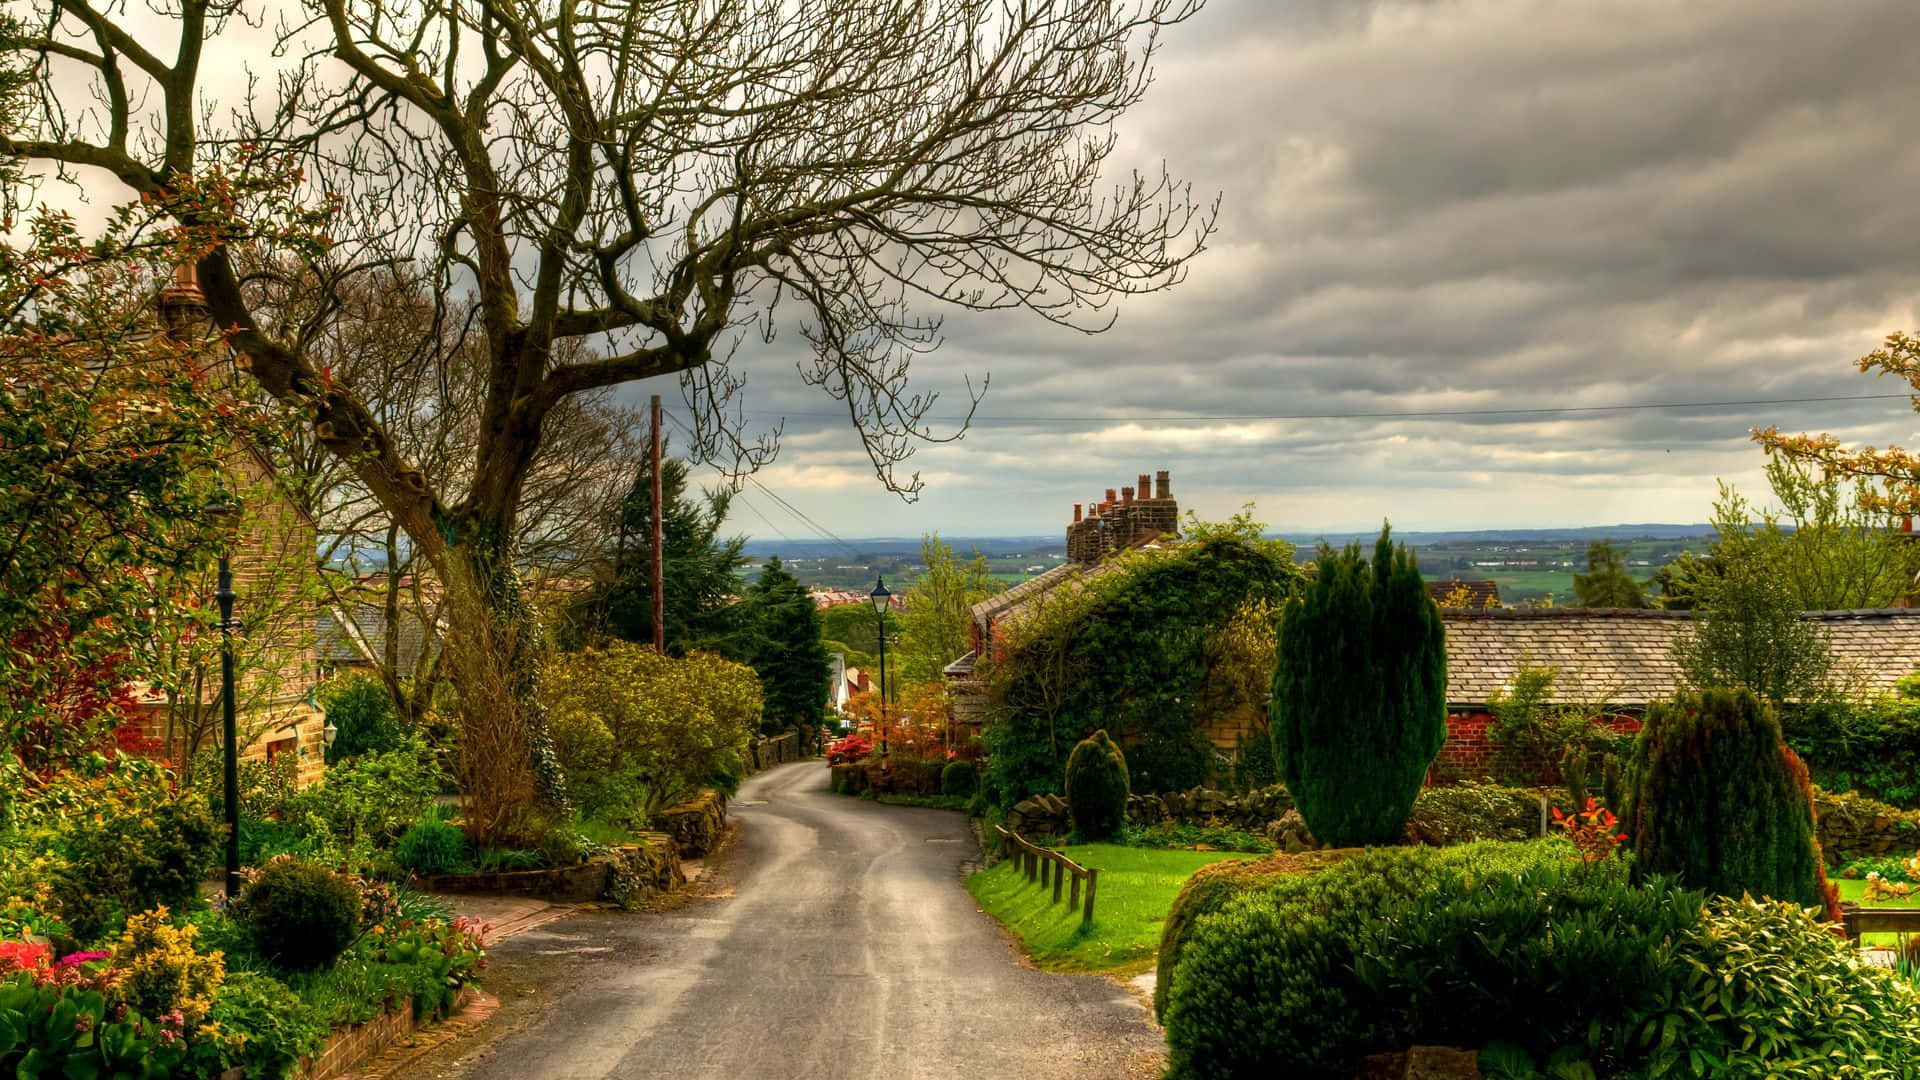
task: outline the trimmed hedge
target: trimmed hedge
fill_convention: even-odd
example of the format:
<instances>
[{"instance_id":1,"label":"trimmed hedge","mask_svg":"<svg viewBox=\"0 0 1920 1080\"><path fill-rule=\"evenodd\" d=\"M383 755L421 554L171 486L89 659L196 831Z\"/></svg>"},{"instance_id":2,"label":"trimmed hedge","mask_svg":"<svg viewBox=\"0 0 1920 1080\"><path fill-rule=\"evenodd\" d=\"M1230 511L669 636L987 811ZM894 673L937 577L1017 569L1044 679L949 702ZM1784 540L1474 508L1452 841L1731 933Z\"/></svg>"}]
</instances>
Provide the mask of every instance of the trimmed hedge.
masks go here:
<instances>
[{"instance_id":1,"label":"trimmed hedge","mask_svg":"<svg viewBox=\"0 0 1920 1080\"><path fill-rule=\"evenodd\" d=\"M1415 801L1407 827L1409 838L1416 843L1444 847L1474 841L1516 841L1539 838L1541 813L1538 793L1530 789L1471 782L1423 790Z\"/></svg>"},{"instance_id":2,"label":"trimmed hedge","mask_svg":"<svg viewBox=\"0 0 1920 1080\"><path fill-rule=\"evenodd\" d=\"M351 881L322 867L287 858L266 864L242 896L241 921L256 952L275 966L295 972L328 968L352 942L358 930L361 911L361 894Z\"/></svg>"},{"instance_id":3,"label":"trimmed hedge","mask_svg":"<svg viewBox=\"0 0 1920 1080\"><path fill-rule=\"evenodd\" d=\"M1083 841L1098 841L1114 835L1125 827L1129 785L1127 763L1120 747L1101 729L1076 745L1067 761L1065 777L1066 797L1075 827Z\"/></svg>"},{"instance_id":4,"label":"trimmed hedge","mask_svg":"<svg viewBox=\"0 0 1920 1080\"><path fill-rule=\"evenodd\" d=\"M1203 867L1189 878L1174 901L1163 924L1156 969L1164 975L1155 981L1154 1010L1157 1019L1164 1020L1172 974L1195 924L1203 916L1215 913L1236 897L1268 888L1279 881L1324 869L1352 853L1347 849L1298 854L1275 854L1259 860L1228 860Z\"/></svg>"}]
</instances>

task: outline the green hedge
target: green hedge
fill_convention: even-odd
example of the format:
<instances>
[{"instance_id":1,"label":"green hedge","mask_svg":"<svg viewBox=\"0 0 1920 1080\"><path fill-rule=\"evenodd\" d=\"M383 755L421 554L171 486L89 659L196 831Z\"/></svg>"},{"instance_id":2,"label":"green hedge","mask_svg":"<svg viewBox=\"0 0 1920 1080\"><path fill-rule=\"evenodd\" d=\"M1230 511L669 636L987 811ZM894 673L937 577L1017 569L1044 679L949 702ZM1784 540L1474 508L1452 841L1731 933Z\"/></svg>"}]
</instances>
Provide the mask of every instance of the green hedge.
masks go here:
<instances>
[{"instance_id":1,"label":"green hedge","mask_svg":"<svg viewBox=\"0 0 1920 1080\"><path fill-rule=\"evenodd\" d=\"M1531 789L1500 786L1496 784L1468 782L1446 787L1427 788L1416 797L1408 825L1409 836L1417 843L1444 846L1484 840L1517 841L1539 837L1541 812L1538 793Z\"/></svg>"},{"instance_id":2,"label":"green hedge","mask_svg":"<svg viewBox=\"0 0 1920 1080\"><path fill-rule=\"evenodd\" d=\"M1259 860L1229 860L1203 867L1189 878L1176 897L1163 924L1156 968L1166 976L1156 980L1154 995L1155 1017L1164 1021L1173 972L1199 918L1220 910L1236 897L1268 888L1281 880L1320 870L1340 860L1349 852L1337 850L1296 855L1278 854Z\"/></svg>"}]
</instances>

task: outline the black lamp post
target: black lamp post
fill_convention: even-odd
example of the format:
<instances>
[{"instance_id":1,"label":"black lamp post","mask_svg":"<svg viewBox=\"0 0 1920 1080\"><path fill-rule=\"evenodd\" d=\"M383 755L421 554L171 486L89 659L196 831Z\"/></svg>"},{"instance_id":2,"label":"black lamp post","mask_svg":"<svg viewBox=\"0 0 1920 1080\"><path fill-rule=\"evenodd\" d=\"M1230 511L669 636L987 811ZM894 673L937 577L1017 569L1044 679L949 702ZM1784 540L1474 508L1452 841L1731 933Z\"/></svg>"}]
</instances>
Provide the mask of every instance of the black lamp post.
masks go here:
<instances>
[{"instance_id":1,"label":"black lamp post","mask_svg":"<svg viewBox=\"0 0 1920 1080\"><path fill-rule=\"evenodd\" d=\"M229 556L224 552L219 556L217 596L220 613L222 680L222 730L224 777L224 807L227 829L225 852L225 893L230 902L240 890L240 861L238 757L233 645L233 634L237 626L232 616L235 598Z\"/></svg>"},{"instance_id":2,"label":"black lamp post","mask_svg":"<svg viewBox=\"0 0 1920 1080\"><path fill-rule=\"evenodd\" d=\"M885 651L885 617L891 594L884 584L883 577L877 577L876 587L869 596L879 620L880 703L880 749L883 763L888 756L887 743L887 697Z\"/></svg>"}]
</instances>

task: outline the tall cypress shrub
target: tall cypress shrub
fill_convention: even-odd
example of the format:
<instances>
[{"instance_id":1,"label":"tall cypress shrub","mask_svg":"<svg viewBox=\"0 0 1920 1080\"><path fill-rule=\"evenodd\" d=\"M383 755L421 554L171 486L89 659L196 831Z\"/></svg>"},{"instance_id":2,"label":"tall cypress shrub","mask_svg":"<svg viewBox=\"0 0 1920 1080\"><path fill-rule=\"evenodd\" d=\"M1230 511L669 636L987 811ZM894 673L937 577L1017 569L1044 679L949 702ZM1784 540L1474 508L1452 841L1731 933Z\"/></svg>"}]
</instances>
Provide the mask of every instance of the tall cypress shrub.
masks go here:
<instances>
[{"instance_id":1,"label":"tall cypress shrub","mask_svg":"<svg viewBox=\"0 0 1920 1080\"><path fill-rule=\"evenodd\" d=\"M1369 562L1356 542L1339 552L1322 545L1313 582L1285 606L1279 633L1270 726L1283 778L1315 838L1339 846L1396 843L1405 840L1405 823L1428 768L1444 742L1446 730L1444 628L1410 552L1390 542L1390 529L1383 529Z\"/></svg>"},{"instance_id":2,"label":"tall cypress shrub","mask_svg":"<svg viewBox=\"0 0 1920 1080\"><path fill-rule=\"evenodd\" d=\"M1125 826L1126 805L1129 794L1128 766L1120 746L1111 739L1103 728L1077 744L1069 756L1065 771L1066 796L1071 816L1081 837L1089 841L1101 840L1117 834Z\"/></svg>"},{"instance_id":3,"label":"tall cypress shrub","mask_svg":"<svg viewBox=\"0 0 1920 1080\"><path fill-rule=\"evenodd\" d=\"M1635 858L1636 875L1673 875L1689 887L1736 898L1744 893L1811 906L1824 904L1821 864L1804 767L1784 742L1775 712L1748 690L1710 689L1651 706L1637 741L1623 821Z\"/></svg>"}]
</instances>

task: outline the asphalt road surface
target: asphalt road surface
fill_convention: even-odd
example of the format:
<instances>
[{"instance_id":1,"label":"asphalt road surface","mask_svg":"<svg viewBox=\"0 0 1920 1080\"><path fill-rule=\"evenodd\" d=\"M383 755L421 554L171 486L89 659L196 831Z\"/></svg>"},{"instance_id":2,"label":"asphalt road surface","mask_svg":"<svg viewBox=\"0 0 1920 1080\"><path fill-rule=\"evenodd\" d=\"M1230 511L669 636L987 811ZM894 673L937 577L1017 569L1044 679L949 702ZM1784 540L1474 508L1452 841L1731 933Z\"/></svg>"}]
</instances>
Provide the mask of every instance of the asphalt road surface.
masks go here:
<instances>
[{"instance_id":1,"label":"asphalt road surface","mask_svg":"<svg viewBox=\"0 0 1920 1080\"><path fill-rule=\"evenodd\" d=\"M1146 1012L1127 990L1101 977L1049 975L1023 966L995 922L979 911L961 883L961 865L979 854L963 817L950 812L875 804L830 793L824 765L806 761L748 779L729 811L742 828L737 844L717 865L717 896L662 914L583 913L507 940L493 954L502 981L489 983L509 1004L486 1046L455 1048L424 1072L486 1080L626 1077L985 1080L1153 1076L1161 1041Z\"/></svg>"}]
</instances>

